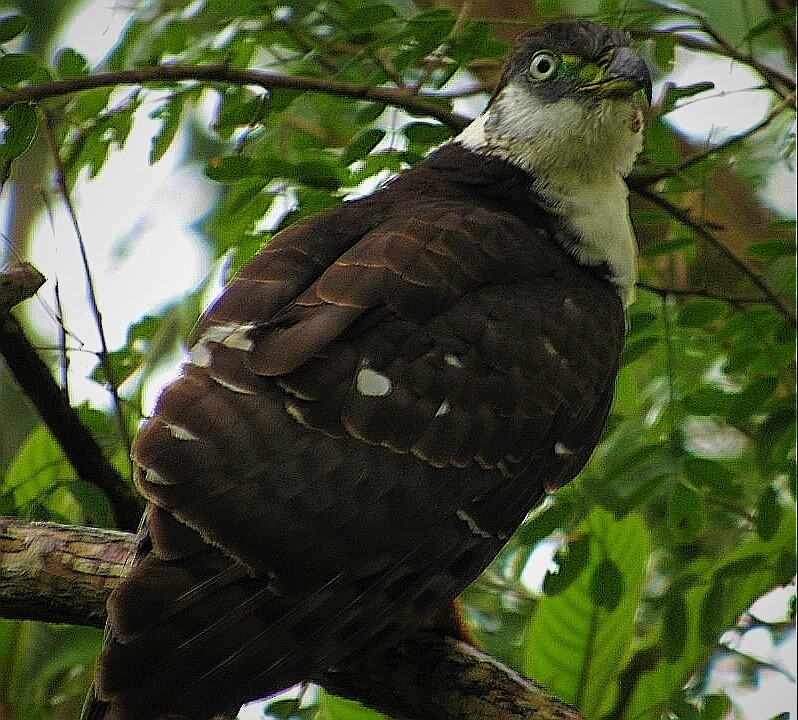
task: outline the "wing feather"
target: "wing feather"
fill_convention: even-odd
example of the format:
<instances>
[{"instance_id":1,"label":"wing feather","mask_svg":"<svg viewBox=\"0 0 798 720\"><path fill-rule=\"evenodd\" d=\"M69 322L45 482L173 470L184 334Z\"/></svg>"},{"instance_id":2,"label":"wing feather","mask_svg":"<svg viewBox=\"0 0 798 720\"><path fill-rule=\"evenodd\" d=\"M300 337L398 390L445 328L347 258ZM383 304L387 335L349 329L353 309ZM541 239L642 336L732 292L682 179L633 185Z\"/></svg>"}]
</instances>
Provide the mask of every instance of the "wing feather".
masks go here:
<instances>
[{"instance_id":1,"label":"wing feather","mask_svg":"<svg viewBox=\"0 0 798 720\"><path fill-rule=\"evenodd\" d=\"M149 532L152 546L112 596L113 635L104 653L97 690L112 703L113 720L133 720L144 712L209 718L242 701L268 694L339 663L377 638L395 638L437 611L487 565L547 485L562 485L578 471L595 443L607 413L624 330L621 303L610 286L566 258L546 230L476 202L441 201L385 211L378 201L369 201L303 223L278 236L231 284L200 322L193 338L196 359L161 395L153 418L144 425L134 447L139 487L151 503ZM558 442L574 450L570 456L555 452Z\"/></svg>"}]
</instances>

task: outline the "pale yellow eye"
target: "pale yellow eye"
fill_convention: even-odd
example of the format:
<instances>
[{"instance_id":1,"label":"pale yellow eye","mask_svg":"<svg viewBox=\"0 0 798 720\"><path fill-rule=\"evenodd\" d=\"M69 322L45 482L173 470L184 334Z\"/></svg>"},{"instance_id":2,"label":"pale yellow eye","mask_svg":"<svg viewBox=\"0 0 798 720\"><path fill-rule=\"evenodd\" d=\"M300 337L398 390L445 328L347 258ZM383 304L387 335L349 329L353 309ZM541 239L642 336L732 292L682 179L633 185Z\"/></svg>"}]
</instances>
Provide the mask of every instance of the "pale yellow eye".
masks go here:
<instances>
[{"instance_id":1,"label":"pale yellow eye","mask_svg":"<svg viewBox=\"0 0 798 720\"><path fill-rule=\"evenodd\" d=\"M559 58L554 53L544 50L536 53L533 57L530 63L529 74L534 80L545 80L550 78L556 73L559 63Z\"/></svg>"}]
</instances>

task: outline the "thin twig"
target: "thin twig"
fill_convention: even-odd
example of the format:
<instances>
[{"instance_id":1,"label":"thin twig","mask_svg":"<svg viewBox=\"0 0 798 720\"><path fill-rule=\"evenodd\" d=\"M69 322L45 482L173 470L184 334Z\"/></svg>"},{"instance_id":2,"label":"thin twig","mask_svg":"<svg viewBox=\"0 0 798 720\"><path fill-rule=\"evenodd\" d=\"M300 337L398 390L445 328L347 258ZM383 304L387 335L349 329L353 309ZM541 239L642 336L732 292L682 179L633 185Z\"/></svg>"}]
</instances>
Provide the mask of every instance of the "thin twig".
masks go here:
<instances>
[{"instance_id":1,"label":"thin twig","mask_svg":"<svg viewBox=\"0 0 798 720\"><path fill-rule=\"evenodd\" d=\"M785 99L796 90L796 79L776 68L765 64L746 53L741 52L726 44L716 40L717 35L705 30L712 37L713 42L691 35L676 34L677 43L686 48L723 56L724 57L749 66L761 75L771 89Z\"/></svg>"},{"instance_id":2,"label":"thin twig","mask_svg":"<svg viewBox=\"0 0 798 720\"><path fill-rule=\"evenodd\" d=\"M634 188L650 186L662 180L678 176L693 165L697 164L710 157L724 152L748 139L771 124L786 108L795 103L795 93L793 92L788 98L780 101L756 124L744 132L715 145L711 145L705 149L685 159L677 165L673 167L656 174L642 174L636 175L629 179L629 185Z\"/></svg>"},{"instance_id":3,"label":"thin twig","mask_svg":"<svg viewBox=\"0 0 798 720\"><path fill-rule=\"evenodd\" d=\"M283 75L256 69L237 69L221 63L195 66L168 65L123 70L55 80L0 93L0 112L17 102L35 102L95 88L183 81L210 82L219 82L237 85L254 85L269 89L275 88L324 93L399 107L413 114L427 115L438 120L455 131L459 131L470 122L470 118L449 111L434 102L435 95L418 96L406 90L392 87L377 87L340 81L328 78Z\"/></svg>"},{"instance_id":4,"label":"thin twig","mask_svg":"<svg viewBox=\"0 0 798 720\"><path fill-rule=\"evenodd\" d=\"M701 30L709 36L722 50L722 54L742 64L747 64L760 74L779 92L775 86L784 82L793 92L796 88L796 80L788 74L766 65L755 58L751 52L742 52L728 42L702 17L699 21Z\"/></svg>"},{"instance_id":5,"label":"thin twig","mask_svg":"<svg viewBox=\"0 0 798 720\"><path fill-rule=\"evenodd\" d=\"M684 209L644 187L635 187L634 192L654 205L665 211L675 219L718 250L757 287L794 327L797 321L795 307L777 293L767 282L763 276L704 226L692 218L689 210Z\"/></svg>"},{"instance_id":6,"label":"thin twig","mask_svg":"<svg viewBox=\"0 0 798 720\"><path fill-rule=\"evenodd\" d=\"M418 79L412 86L411 91L416 94L420 93L423 87L429 80L436 68L440 67L442 63L446 63L446 56L449 51L451 40L459 35L466 20L471 12L473 3L468 0L464 0L451 31L443 43L436 48L426 59Z\"/></svg>"},{"instance_id":7,"label":"thin twig","mask_svg":"<svg viewBox=\"0 0 798 720\"><path fill-rule=\"evenodd\" d=\"M680 287L674 286L662 286L651 283L638 281L635 286L640 290L646 291L661 297L673 296L678 297L697 297L718 300L732 304L748 305L757 304L771 304L771 300L767 297L763 296L732 296L721 293L713 292L707 289L701 288Z\"/></svg>"},{"instance_id":8,"label":"thin twig","mask_svg":"<svg viewBox=\"0 0 798 720\"><path fill-rule=\"evenodd\" d=\"M785 47L788 53L791 65L795 66L796 58L796 54L798 50L795 28L794 24L789 25L783 24L780 28ZM794 0L768 0L768 4L772 13L782 12L787 10L791 10L794 17L795 14L795 5Z\"/></svg>"},{"instance_id":9,"label":"thin twig","mask_svg":"<svg viewBox=\"0 0 798 720\"><path fill-rule=\"evenodd\" d=\"M58 327L59 339L58 345L60 376L60 385L63 392L68 401L70 396L69 387L69 355L67 351L67 332L63 306L61 297L59 277L56 275L53 280L55 311L54 318ZM52 208L47 193L40 187L40 198L47 214L51 229L55 233L55 220Z\"/></svg>"},{"instance_id":10,"label":"thin twig","mask_svg":"<svg viewBox=\"0 0 798 720\"><path fill-rule=\"evenodd\" d=\"M398 87L402 89L406 89L406 84L402 75L383 61L382 57L374 49L371 45L362 46L362 51L386 76L392 82ZM332 26L335 27L347 36L355 47L359 48L358 43L352 41L350 29L341 22L339 18L328 12L322 6L317 9L318 15Z\"/></svg>"},{"instance_id":11,"label":"thin twig","mask_svg":"<svg viewBox=\"0 0 798 720\"><path fill-rule=\"evenodd\" d=\"M57 190L69 215L75 234L83 266L89 303L100 342L99 359L108 390L111 396L121 444L126 451L126 457L131 458L132 445L123 411L121 399L110 362L110 355L103 322L86 248L76 211L66 184L66 171L61 160L50 115L45 111L43 125L52 154L55 167L55 182Z\"/></svg>"}]
</instances>

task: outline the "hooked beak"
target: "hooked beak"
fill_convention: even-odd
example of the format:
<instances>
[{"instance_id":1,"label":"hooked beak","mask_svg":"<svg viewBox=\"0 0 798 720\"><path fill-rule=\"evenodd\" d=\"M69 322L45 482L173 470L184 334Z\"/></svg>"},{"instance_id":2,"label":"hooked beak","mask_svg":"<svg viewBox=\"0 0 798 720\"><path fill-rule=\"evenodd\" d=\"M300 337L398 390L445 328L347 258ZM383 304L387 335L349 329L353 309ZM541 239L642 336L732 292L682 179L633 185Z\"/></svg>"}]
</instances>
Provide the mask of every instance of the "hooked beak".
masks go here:
<instances>
[{"instance_id":1,"label":"hooked beak","mask_svg":"<svg viewBox=\"0 0 798 720\"><path fill-rule=\"evenodd\" d=\"M648 68L638 54L628 47L620 47L615 51L600 80L580 87L580 91L588 92L600 98L621 98L633 96L637 91L643 90L649 106L652 100L652 82Z\"/></svg>"}]
</instances>

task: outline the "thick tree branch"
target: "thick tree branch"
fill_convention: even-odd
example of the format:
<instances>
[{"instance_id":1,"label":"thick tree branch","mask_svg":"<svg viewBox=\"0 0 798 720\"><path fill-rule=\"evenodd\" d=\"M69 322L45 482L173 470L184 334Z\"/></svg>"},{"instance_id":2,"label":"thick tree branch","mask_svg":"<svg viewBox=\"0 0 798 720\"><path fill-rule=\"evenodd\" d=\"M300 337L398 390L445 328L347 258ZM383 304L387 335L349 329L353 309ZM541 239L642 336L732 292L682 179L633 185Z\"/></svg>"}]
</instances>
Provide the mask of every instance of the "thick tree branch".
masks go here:
<instances>
[{"instance_id":1,"label":"thick tree branch","mask_svg":"<svg viewBox=\"0 0 798 720\"><path fill-rule=\"evenodd\" d=\"M0 517L0 613L3 617L103 627L106 619L105 600L122 574L132 546L133 534L116 531L82 527L76 528L47 523L35 523Z\"/></svg>"},{"instance_id":2,"label":"thick tree branch","mask_svg":"<svg viewBox=\"0 0 798 720\"><path fill-rule=\"evenodd\" d=\"M26 336L19 322L9 313L12 302L0 305L0 356L17 382L63 450L65 455L79 476L92 481L105 492L111 502L119 527L132 530L137 527L141 513L142 505L130 486L109 462L53 378L50 371ZM20 297L20 287L17 283L13 305L36 292L38 285L29 283ZM0 286L9 285L7 273L0 273Z\"/></svg>"},{"instance_id":3,"label":"thick tree branch","mask_svg":"<svg viewBox=\"0 0 798 720\"><path fill-rule=\"evenodd\" d=\"M22 88L18 90L0 93L0 112L17 102L33 102L95 88L183 81L220 82L239 85L256 85L268 90L276 88L318 92L375 102L402 108L412 114L420 114L435 118L455 131L462 129L469 122L468 118L449 111L429 97L421 97L411 91L393 87L376 87L345 82L332 79L301 76L288 76L256 69L236 69L222 63L194 66L164 65L111 72L102 72L84 76L51 81Z\"/></svg>"},{"instance_id":4,"label":"thick tree branch","mask_svg":"<svg viewBox=\"0 0 798 720\"><path fill-rule=\"evenodd\" d=\"M416 634L396 648L355 667L331 673L318 680L331 693L359 700L364 704L387 713L398 720L552 720L581 720L576 710L553 697L540 687L463 641L429 631Z\"/></svg>"},{"instance_id":5,"label":"thick tree branch","mask_svg":"<svg viewBox=\"0 0 798 720\"><path fill-rule=\"evenodd\" d=\"M362 660L356 666L339 669L316 679L331 692L357 700L395 718L405 720L543 720L582 720L577 712L491 657L462 642L431 631L423 631L403 642L396 648ZM0 616L101 627L105 620L105 601L124 571L134 540L134 535L115 531L63 526L50 523L32 523L4 517L0 521Z\"/></svg>"}]
</instances>

